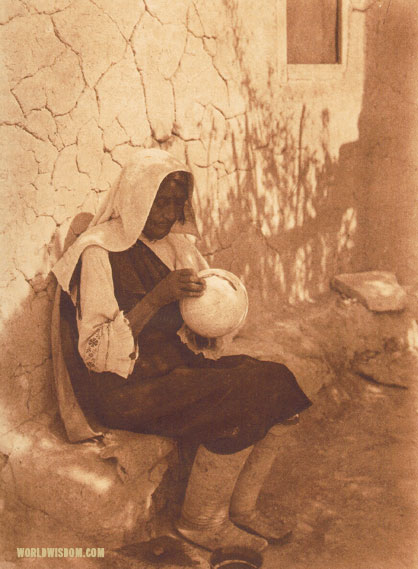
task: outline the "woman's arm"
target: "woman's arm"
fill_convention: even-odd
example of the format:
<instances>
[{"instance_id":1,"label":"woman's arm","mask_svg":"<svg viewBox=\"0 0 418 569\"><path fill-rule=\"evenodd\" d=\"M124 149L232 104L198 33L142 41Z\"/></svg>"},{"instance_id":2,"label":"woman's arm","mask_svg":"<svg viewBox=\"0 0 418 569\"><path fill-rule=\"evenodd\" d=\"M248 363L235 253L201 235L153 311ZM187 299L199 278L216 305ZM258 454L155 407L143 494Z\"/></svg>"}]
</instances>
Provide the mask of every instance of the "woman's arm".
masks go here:
<instances>
[{"instance_id":1,"label":"woman's arm","mask_svg":"<svg viewBox=\"0 0 418 569\"><path fill-rule=\"evenodd\" d=\"M110 371L127 378L133 369L138 353L130 325L124 314L120 309L114 294L112 271L107 251L98 246L90 246L82 253L82 263L80 281L80 315L77 320L79 336L78 348L83 361L89 369L98 372Z\"/></svg>"},{"instance_id":2,"label":"woman's arm","mask_svg":"<svg viewBox=\"0 0 418 569\"><path fill-rule=\"evenodd\" d=\"M202 295L206 286L204 279L198 278L196 272L192 269L182 269L171 272L163 279L147 294L125 315L130 324L134 338L140 333L148 321L165 305L186 297L198 297Z\"/></svg>"},{"instance_id":3,"label":"woman's arm","mask_svg":"<svg viewBox=\"0 0 418 569\"><path fill-rule=\"evenodd\" d=\"M134 338L136 338L148 322L158 311L162 306L159 301L154 289L143 297L125 316L130 325Z\"/></svg>"},{"instance_id":4,"label":"woman's arm","mask_svg":"<svg viewBox=\"0 0 418 569\"><path fill-rule=\"evenodd\" d=\"M134 340L152 317L163 306L186 296L202 296L206 283L197 277L193 269L184 269L170 272L154 289L147 294L126 314L121 311L114 294L112 271L107 251L97 246L90 246L83 252L80 282L80 290L81 316L78 320L79 341L78 346L80 354L88 368L97 372L111 371L127 379L132 371L140 349L136 347Z\"/></svg>"}]
</instances>

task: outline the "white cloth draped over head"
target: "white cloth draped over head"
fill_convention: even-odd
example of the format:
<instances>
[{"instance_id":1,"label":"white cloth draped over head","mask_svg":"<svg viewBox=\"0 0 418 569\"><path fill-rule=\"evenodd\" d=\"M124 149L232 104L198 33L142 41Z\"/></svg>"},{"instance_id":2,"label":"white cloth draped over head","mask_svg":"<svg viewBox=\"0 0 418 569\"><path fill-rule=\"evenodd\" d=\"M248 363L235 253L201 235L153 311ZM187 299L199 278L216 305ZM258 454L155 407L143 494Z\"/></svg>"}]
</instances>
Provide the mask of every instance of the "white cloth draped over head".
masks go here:
<instances>
[{"instance_id":1,"label":"white cloth draped over head","mask_svg":"<svg viewBox=\"0 0 418 569\"><path fill-rule=\"evenodd\" d=\"M144 227L154 200L160 185L164 178L171 173L179 171L190 172L189 168L168 153L158 149L138 150L134 157L122 170L117 180L101 204L97 213L92 220L87 230L79 236L75 242L64 254L54 267L53 271L60 285L64 291L69 292L70 281L80 256L89 245L97 245L111 252L117 252L127 250L137 241ZM184 209L185 219L185 224L178 222L171 228L171 233L189 234L199 236L191 201L193 187L189 187L189 196Z\"/></svg>"},{"instance_id":2,"label":"white cloth draped over head","mask_svg":"<svg viewBox=\"0 0 418 569\"><path fill-rule=\"evenodd\" d=\"M52 348L55 384L59 408L69 440L73 442L87 439L99 435L89 423L79 405L73 389L69 373L65 362L62 345L60 303L62 289L70 294L71 279L80 258L88 247L93 246L105 255L109 252L120 252L129 249L140 238L151 208L161 183L168 174L175 172L190 172L186 166L166 152L157 149L139 150L134 157L122 170L115 184L105 197L98 211L86 229L67 250L52 269L58 281L52 320ZM194 214L191 203L192 187L189 187L189 194L184 210L185 223L176 222L167 237L159 241L147 243L162 260L172 269L189 267L199 270L208 266L206 262L185 234L198 235ZM107 318L104 304L117 306L112 283L107 287L108 293L100 288L100 284L95 283L99 288L97 298L100 298L100 318ZM113 283L110 262L104 264L106 273L101 282ZM170 267L167 251L174 252L174 265ZM132 344L133 340L129 326L126 322L124 326ZM85 329L88 314L83 314L81 322ZM121 327L121 312L115 320L115 325ZM79 348L84 332L79 329ZM97 279L93 269L93 279ZM72 294L73 301L76 295Z\"/></svg>"}]
</instances>

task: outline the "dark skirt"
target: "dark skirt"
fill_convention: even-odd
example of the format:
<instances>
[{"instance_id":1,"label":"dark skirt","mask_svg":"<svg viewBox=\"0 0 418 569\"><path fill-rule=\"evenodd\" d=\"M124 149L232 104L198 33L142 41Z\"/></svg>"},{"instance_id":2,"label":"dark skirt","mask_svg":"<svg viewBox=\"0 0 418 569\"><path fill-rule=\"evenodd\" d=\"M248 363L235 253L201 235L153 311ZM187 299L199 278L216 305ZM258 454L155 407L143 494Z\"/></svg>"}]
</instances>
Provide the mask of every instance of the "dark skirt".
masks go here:
<instances>
[{"instance_id":1,"label":"dark skirt","mask_svg":"<svg viewBox=\"0 0 418 569\"><path fill-rule=\"evenodd\" d=\"M183 323L177 302L162 308L150 321L138 336L139 356L132 373L127 380L113 373L89 373L89 397L95 416L104 426L141 433L172 437L184 443L203 444L211 451L222 454L238 452L260 440L273 425L282 422L309 407L311 403L299 386L294 376L286 366L277 363L260 361L245 355L223 357L217 360L208 359L191 351L178 337L177 331ZM126 252L110 254L116 298L121 309L127 312L170 271L143 243L139 243Z\"/></svg>"},{"instance_id":2,"label":"dark skirt","mask_svg":"<svg viewBox=\"0 0 418 569\"><path fill-rule=\"evenodd\" d=\"M228 356L215 361L199 357L194 358L194 366L186 365L177 367L166 374L147 378L141 377L141 366L136 366L132 375L126 380L112 373L90 374L94 391L95 411L100 422L109 427L149 434L154 434L171 437L193 444L203 444L211 451L222 454L237 452L253 444L264 437L266 433L274 424L282 422L307 408L311 403L299 387L294 376L286 366L271 362L262 362L247 356Z\"/></svg>"}]
</instances>

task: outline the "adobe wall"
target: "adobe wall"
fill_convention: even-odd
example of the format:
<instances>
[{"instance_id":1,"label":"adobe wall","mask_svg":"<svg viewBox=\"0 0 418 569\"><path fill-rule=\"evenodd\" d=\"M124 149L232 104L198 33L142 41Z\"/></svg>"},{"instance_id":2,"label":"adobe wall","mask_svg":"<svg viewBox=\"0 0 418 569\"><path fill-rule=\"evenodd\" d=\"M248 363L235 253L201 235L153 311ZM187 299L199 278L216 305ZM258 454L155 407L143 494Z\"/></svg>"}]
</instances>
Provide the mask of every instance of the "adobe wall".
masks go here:
<instances>
[{"instance_id":1,"label":"adobe wall","mask_svg":"<svg viewBox=\"0 0 418 569\"><path fill-rule=\"evenodd\" d=\"M71 220L79 211L95 211L102 193L106 191L135 147L161 146L187 162L196 176L195 205L202 236L200 247L212 264L232 270L247 282L252 307L279 308L283 302L309 301L328 288L329 277L337 272L361 269L366 259L359 225L364 216L358 124L363 102L363 11L349 12L347 69L339 80L287 82L278 47L276 0L264 0L262 9L253 1L123 0L123 8L113 0L3 0L1 16L1 43L5 58L1 81L1 180L4 187L2 203L2 311L0 388L3 452L9 452L11 430L30 417L47 418L55 411L51 382L49 323L54 285L49 273L60 251Z\"/></svg>"},{"instance_id":2,"label":"adobe wall","mask_svg":"<svg viewBox=\"0 0 418 569\"><path fill-rule=\"evenodd\" d=\"M418 280L418 116L417 108L418 94L418 14L414 0L402 0L398 2L381 2L374 5L368 10L366 19L367 29L365 81L364 88L364 104L359 123L360 141L366 170L362 190L368 214L365 223L365 241L367 245L367 267L393 270L403 284L416 284Z\"/></svg>"}]
</instances>

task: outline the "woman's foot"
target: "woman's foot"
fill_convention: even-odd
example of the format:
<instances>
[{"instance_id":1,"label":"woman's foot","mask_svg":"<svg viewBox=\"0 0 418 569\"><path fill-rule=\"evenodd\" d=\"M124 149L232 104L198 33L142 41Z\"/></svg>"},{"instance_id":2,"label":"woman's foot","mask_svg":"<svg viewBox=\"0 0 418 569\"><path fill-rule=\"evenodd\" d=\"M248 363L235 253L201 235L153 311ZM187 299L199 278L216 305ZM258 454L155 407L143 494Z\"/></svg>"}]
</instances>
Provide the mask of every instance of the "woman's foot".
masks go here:
<instances>
[{"instance_id":1,"label":"woman's foot","mask_svg":"<svg viewBox=\"0 0 418 569\"><path fill-rule=\"evenodd\" d=\"M180 520L175 523L176 530L184 537L191 542L211 551L221 547L239 546L249 548L256 551L260 551L266 548L268 544L264 538L250 534L240 529L228 520L225 520L220 526L214 527L203 528L187 522Z\"/></svg>"},{"instance_id":2,"label":"woman's foot","mask_svg":"<svg viewBox=\"0 0 418 569\"><path fill-rule=\"evenodd\" d=\"M238 527L262 537L272 544L284 544L289 542L292 536L292 525L282 520L274 520L266 516L258 510L254 510L250 512L230 515L232 522Z\"/></svg>"}]
</instances>

